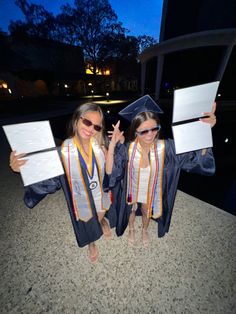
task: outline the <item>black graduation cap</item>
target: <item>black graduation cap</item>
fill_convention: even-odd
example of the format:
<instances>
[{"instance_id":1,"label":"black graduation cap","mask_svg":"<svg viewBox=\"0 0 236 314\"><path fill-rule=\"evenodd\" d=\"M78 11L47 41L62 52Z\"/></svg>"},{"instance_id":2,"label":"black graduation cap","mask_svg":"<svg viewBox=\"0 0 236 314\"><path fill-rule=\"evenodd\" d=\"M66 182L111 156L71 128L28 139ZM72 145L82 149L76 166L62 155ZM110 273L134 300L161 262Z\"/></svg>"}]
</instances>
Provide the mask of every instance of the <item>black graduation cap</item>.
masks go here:
<instances>
[{"instance_id":1,"label":"black graduation cap","mask_svg":"<svg viewBox=\"0 0 236 314\"><path fill-rule=\"evenodd\" d=\"M120 115L126 119L130 121L132 121L136 115L142 112L146 112L149 111L154 112L158 114L163 112L159 106L157 104L149 95L144 95L146 96L143 96L132 103L119 112Z\"/></svg>"}]
</instances>

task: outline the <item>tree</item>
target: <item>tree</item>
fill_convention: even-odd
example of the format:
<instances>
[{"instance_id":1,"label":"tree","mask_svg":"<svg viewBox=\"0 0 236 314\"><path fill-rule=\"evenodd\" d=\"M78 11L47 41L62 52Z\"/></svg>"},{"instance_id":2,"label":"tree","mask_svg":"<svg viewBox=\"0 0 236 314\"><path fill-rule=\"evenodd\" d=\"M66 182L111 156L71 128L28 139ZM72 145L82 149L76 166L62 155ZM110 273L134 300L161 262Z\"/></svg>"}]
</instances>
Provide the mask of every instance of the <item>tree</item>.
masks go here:
<instances>
[{"instance_id":1,"label":"tree","mask_svg":"<svg viewBox=\"0 0 236 314\"><path fill-rule=\"evenodd\" d=\"M116 35L111 37L107 37L102 48L100 52L100 56L106 63L106 60L115 59L120 61L124 60L127 61L133 59L137 59L138 53L138 41L136 37L132 36L127 36L124 34L118 34Z\"/></svg>"},{"instance_id":2,"label":"tree","mask_svg":"<svg viewBox=\"0 0 236 314\"><path fill-rule=\"evenodd\" d=\"M50 39L54 38L55 32L57 28L56 20L53 15L53 14L48 12L42 5L33 4L29 4L26 0L16 0L15 3L21 10L24 15L25 21L14 21L16 22L11 21L9 27L10 32L12 36L19 37L37 37L46 39Z\"/></svg>"},{"instance_id":3,"label":"tree","mask_svg":"<svg viewBox=\"0 0 236 314\"><path fill-rule=\"evenodd\" d=\"M124 35L125 30L120 22L118 22L117 16L110 5L108 0L76 0L73 7L68 4L62 7L62 14L58 18L66 33L73 36L73 42L82 47L83 49L86 60L90 63L92 72L96 74L98 66L102 66L103 60L111 54L111 50L107 49L109 43L118 36Z\"/></svg>"},{"instance_id":4,"label":"tree","mask_svg":"<svg viewBox=\"0 0 236 314\"><path fill-rule=\"evenodd\" d=\"M25 21L21 21L11 22L9 28L11 35L21 37L38 37L52 40L74 45L80 46L83 50L85 58L90 67L91 72L96 75L98 68L102 66L107 59L112 56L119 55L119 50L121 43L125 41L125 30L119 21L108 0L75 0L74 5L65 4L61 9L61 13L56 16L49 12L41 5L31 4L26 0L16 0L15 3L20 8L24 15Z\"/></svg>"},{"instance_id":5,"label":"tree","mask_svg":"<svg viewBox=\"0 0 236 314\"><path fill-rule=\"evenodd\" d=\"M146 35L141 35L143 36L138 36L137 41L138 39L139 53L141 53L146 49L149 47L150 47L157 43L157 40L150 36Z\"/></svg>"}]
</instances>

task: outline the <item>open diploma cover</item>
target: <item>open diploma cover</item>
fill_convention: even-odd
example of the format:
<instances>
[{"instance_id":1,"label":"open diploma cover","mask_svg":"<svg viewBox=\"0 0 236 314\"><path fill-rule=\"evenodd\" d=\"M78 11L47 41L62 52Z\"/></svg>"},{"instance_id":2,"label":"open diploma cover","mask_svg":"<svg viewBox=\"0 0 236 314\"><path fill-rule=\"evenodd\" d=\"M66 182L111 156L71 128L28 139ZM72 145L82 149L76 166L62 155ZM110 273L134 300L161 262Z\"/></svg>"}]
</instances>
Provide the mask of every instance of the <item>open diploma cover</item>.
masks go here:
<instances>
[{"instance_id":1,"label":"open diploma cover","mask_svg":"<svg viewBox=\"0 0 236 314\"><path fill-rule=\"evenodd\" d=\"M32 122L2 126L12 150L16 150L16 154L25 153L30 154L22 158L27 160L26 164L21 167L21 173L24 185L25 186L60 175L64 173L60 158L57 151L50 126L49 121L42 121L38 122Z\"/></svg>"},{"instance_id":2,"label":"open diploma cover","mask_svg":"<svg viewBox=\"0 0 236 314\"><path fill-rule=\"evenodd\" d=\"M198 120L204 116L203 113L211 111L213 102L214 102L219 84L219 81L209 83L186 88L175 90L174 95L174 99L172 125L172 129L176 150L176 154L197 150L213 146L212 137L211 126L207 123ZM193 119L197 120L192 122L186 121Z\"/></svg>"}]
</instances>

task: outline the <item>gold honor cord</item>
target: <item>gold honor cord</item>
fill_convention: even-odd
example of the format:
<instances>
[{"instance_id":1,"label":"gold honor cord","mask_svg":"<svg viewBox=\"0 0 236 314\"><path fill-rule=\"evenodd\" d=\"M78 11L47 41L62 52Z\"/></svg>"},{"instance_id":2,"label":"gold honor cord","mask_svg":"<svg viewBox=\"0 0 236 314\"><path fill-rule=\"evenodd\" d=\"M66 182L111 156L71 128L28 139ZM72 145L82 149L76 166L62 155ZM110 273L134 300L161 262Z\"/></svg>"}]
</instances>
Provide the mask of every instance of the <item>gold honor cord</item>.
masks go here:
<instances>
[{"instance_id":1,"label":"gold honor cord","mask_svg":"<svg viewBox=\"0 0 236 314\"><path fill-rule=\"evenodd\" d=\"M103 179L105 175L105 157L104 153L101 148L98 144L96 140L93 137L91 140L92 147L95 157L98 171L99 181L100 184L99 185L102 197L101 200L101 206L102 210L106 210L106 211L110 208L111 200L110 196L110 192L103 192L102 185Z\"/></svg>"},{"instance_id":2,"label":"gold honor cord","mask_svg":"<svg viewBox=\"0 0 236 314\"><path fill-rule=\"evenodd\" d=\"M163 192L163 178L164 166L165 148L165 144L164 140L158 140L156 150L157 155L158 159L158 171L157 180L154 187L153 186L153 191L154 193L153 198L151 201L152 210L152 214L151 217L156 219L162 216L163 208L163 202L162 198Z\"/></svg>"}]
</instances>

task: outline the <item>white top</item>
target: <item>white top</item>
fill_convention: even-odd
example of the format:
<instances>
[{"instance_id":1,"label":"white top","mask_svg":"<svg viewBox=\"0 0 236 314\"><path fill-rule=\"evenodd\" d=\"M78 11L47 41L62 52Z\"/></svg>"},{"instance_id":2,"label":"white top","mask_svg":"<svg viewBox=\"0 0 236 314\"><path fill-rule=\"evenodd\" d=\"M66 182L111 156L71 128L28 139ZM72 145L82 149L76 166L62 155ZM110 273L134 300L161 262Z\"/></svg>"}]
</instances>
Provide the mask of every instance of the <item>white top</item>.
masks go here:
<instances>
[{"instance_id":1,"label":"white top","mask_svg":"<svg viewBox=\"0 0 236 314\"><path fill-rule=\"evenodd\" d=\"M150 172L150 164L148 167L144 168L140 168L140 177L139 181L138 196L137 202L145 204L147 203L147 199L148 187Z\"/></svg>"}]
</instances>

